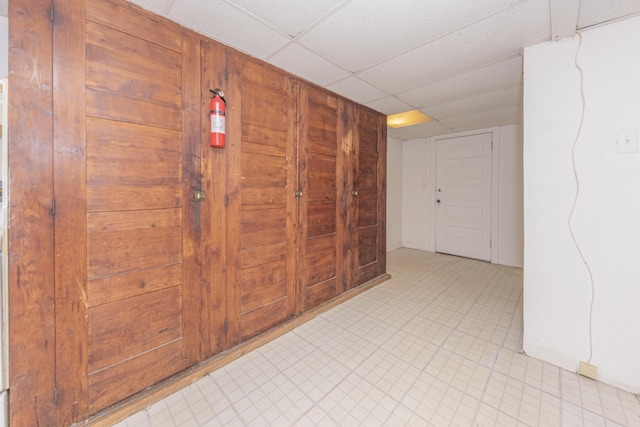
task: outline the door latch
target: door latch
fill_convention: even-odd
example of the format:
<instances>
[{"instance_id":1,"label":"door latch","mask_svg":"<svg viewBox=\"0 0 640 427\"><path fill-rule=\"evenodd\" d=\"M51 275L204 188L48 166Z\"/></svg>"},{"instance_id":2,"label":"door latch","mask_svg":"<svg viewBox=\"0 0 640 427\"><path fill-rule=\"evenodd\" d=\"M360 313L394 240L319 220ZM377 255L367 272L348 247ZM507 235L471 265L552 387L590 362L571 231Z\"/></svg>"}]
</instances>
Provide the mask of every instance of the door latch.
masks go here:
<instances>
[{"instance_id":1,"label":"door latch","mask_svg":"<svg viewBox=\"0 0 640 427\"><path fill-rule=\"evenodd\" d=\"M205 200L205 192L203 191L197 190L199 191L194 191L193 197L193 201L195 202L199 202L203 200Z\"/></svg>"}]
</instances>

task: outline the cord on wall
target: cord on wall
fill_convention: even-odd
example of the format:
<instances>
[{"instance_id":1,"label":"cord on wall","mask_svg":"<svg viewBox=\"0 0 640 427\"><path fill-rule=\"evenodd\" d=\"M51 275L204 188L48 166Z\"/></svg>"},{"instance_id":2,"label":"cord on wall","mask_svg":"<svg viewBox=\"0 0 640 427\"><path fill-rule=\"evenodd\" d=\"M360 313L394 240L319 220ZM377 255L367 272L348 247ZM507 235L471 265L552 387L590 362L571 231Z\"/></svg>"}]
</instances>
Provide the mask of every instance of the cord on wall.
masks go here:
<instances>
[{"instance_id":1,"label":"cord on wall","mask_svg":"<svg viewBox=\"0 0 640 427\"><path fill-rule=\"evenodd\" d=\"M589 355L585 367L581 361L580 373L595 379L595 367L588 367L593 357L593 344L592 329L593 309L595 293L595 285L593 275L590 267L575 236L572 225L572 220L576 206L580 193L580 181L576 166L575 153L582 131L584 120L586 103L584 92L584 76L583 71L578 62L579 53L582 46L582 35L578 30L576 33L579 41L574 60L574 64L579 73L580 79L580 91L582 106L580 120L576 136L572 146L571 155L573 173L576 185L576 190L573 202L568 218L568 224L570 235L578 253L587 270L589 276L590 282L591 293L588 324L589 346Z\"/></svg>"}]
</instances>

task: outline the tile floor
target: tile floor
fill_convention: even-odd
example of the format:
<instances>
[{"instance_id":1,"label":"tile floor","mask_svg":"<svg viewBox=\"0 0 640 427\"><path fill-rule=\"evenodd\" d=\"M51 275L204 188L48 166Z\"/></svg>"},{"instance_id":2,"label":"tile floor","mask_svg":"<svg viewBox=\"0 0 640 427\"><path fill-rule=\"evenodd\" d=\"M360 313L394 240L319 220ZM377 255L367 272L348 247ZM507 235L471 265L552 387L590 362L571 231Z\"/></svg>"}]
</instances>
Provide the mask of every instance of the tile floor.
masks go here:
<instances>
[{"instance_id":1,"label":"tile floor","mask_svg":"<svg viewBox=\"0 0 640 427\"><path fill-rule=\"evenodd\" d=\"M640 401L637 396L594 381L522 354L522 269L403 248L388 254L388 270L392 279L358 296L201 379L195 383L119 423L117 427L170 426L562 426L640 426Z\"/></svg>"}]
</instances>

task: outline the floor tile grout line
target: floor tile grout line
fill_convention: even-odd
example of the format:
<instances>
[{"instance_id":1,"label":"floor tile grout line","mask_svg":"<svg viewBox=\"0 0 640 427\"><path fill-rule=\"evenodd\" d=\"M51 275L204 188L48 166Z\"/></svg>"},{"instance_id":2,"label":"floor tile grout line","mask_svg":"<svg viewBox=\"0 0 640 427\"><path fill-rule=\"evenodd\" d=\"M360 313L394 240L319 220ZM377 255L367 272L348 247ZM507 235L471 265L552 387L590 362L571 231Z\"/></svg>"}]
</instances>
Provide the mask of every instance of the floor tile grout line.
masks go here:
<instances>
[{"instance_id":1,"label":"floor tile grout line","mask_svg":"<svg viewBox=\"0 0 640 427\"><path fill-rule=\"evenodd\" d=\"M328 392L322 397L324 398L343 382L349 376L345 377ZM389 342L391 335L383 342L379 344L376 348L376 350L380 350L383 345ZM411 317L411 319L406 322L400 327L395 328L398 330L402 330L402 328L408 324L411 320L417 316L417 314ZM366 359L362 359L364 360L358 364L358 366L351 371L352 375L358 367L362 366L362 365ZM463 272L461 272L458 278L468 271L472 267L470 266ZM447 288L444 288L438 295L438 296L445 292L446 292ZM394 411L401 403L401 402L397 402L394 408ZM392 410L388 417L382 422L386 422L393 412ZM328 311L330 312L324 313L325 317L330 317L328 314L332 311ZM437 353L436 351L429 360L430 362ZM367 382L374 387L377 385L371 383L365 378ZM412 384L412 387L418 379L417 377ZM442 343L438 348L442 348ZM313 407L317 406L317 402ZM300 417L297 421L300 421ZM443 343L446 341L444 339ZM450 263L445 264L449 265ZM371 414L371 411L368 413ZM345 328L347 331L349 330ZM326 320L330 321L329 319ZM322 399L318 400L321 401ZM424 369L421 370L424 371Z\"/></svg>"},{"instance_id":2,"label":"floor tile grout line","mask_svg":"<svg viewBox=\"0 0 640 427\"><path fill-rule=\"evenodd\" d=\"M444 421L449 415L451 424L473 416L473 423L502 422L513 417L522 424L544 425L542 411L562 426L572 422L633 423L637 418L636 403L640 408L640 396L624 394L621 390L587 383L575 373L528 356L522 350L523 332L517 322L523 297L521 278L516 269L455 260L444 262L438 253L421 259L415 251L410 251L411 262L396 261L397 269L414 269L410 274L395 276L401 279L360 302L355 308L355 317L343 312L310 330L312 335L294 334L295 348L283 355L285 359L271 360L267 351L235 367L247 377L237 383L230 377L220 377L220 384L211 373L209 378L229 406L215 414L211 420L219 426L231 421L245 426L274 419L290 419L301 426L321 422L340 424L322 403L338 387L344 387L337 392L347 396L359 380L364 390L375 388L376 405L369 405L363 400L356 400L366 414L361 421L375 416L375 423L386 425L420 416L413 406L417 402L407 400L409 390L414 389L421 373L441 379L433 391L447 389L439 401L435 395L421 407L428 424ZM329 363L340 373L331 389L320 386L322 393L313 399L295 380L285 363L292 354L299 361L316 352L322 356L312 358L310 371L297 370L295 374L307 379L311 388L319 376L306 374ZM258 388L262 389L265 381L273 384L246 402L255 418L248 423L222 389L226 383L237 389L224 389L245 399ZM291 391L295 388L297 397L289 399L286 407L280 407L266 415L261 415L260 409L270 401L263 394L278 388L283 395ZM202 425L199 400L183 390L181 396L192 416L189 422ZM165 403L156 410L163 415L162 423L182 421L189 414L178 411L178 419L171 413L170 404ZM153 425L150 406L137 421L126 421L118 427L147 427ZM447 328L440 337L437 329L422 337L417 329L407 329L409 322L431 322L423 326L430 330L433 326ZM409 313L402 312L403 304L409 304L411 299L399 295L419 292L420 303L411 304ZM412 347L403 343L412 337L420 336L430 347ZM538 418L532 418L533 407L523 405L528 394L537 399ZM380 320L384 336L376 335L376 328L365 324L371 318ZM317 343L312 340L328 332L338 337ZM422 266L427 259L441 274L428 274L428 267ZM430 388L425 382L419 386L414 399ZM293 342L285 341L269 350L277 352ZM433 281L435 292L424 291L425 282ZM361 311L368 304L375 308L377 315ZM333 343L356 337L358 344ZM363 365L375 354L381 351L371 365ZM384 361L387 353L394 357L390 365ZM569 399L563 399L567 387L572 387ZM300 410L294 410L302 398L306 400ZM455 274L460 265L465 266L463 274ZM455 360L448 361L445 352L456 356ZM519 297L515 303L513 297L520 285ZM372 369L370 377L359 368ZM402 361L403 370L399 370L395 360ZM340 395L335 394L330 401L337 403ZM430 352L424 359L419 355L426 350ZM366 350L364 357L359 357L358 350ZM356 419L343 414L343 421ZM376 410L383 401L385 411ZM199 386L198 393L209 395ZM510 403L502 411L502 402ZM476 328L473 322L484 322ZM394 321L398 311L400 322ZM479 287L473 288L472 278ZM259 375L252 381L251 374ZM391 390L397 384L401 389Z\"/></svg>"}]
</instances>

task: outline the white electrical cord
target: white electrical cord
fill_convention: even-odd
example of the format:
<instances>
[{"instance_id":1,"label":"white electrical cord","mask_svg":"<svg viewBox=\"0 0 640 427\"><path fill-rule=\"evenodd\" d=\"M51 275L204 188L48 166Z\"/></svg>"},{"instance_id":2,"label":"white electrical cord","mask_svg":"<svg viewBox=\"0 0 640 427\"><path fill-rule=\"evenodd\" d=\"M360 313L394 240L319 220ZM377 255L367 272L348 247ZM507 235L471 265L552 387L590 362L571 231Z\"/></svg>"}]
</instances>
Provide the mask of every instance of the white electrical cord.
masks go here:
<instances>
[{"instance_id":1,"label":"white electrical cord","mask_svg":"<svg viewBox=\"0 0 640 427\"><path fill-rule=\"evenodd\" d=\"M587 363L590 363L593 355L592 321L595 292L595 285L593 275L590 267L576 239L571 222L580 193L580 182L576 167L575 154L576 148L582 132L586 105L584 91L584 76L583 71L578 62L578 58L582 42L581 32L576 32L579 41L574 60L574 64L580 75L580 91L582 107L578 130L572 146L571 155L573 172L576 185L576 190L573 202L568 219L568 226L571 237L579 255L587 270L589 276L591 288L591 297L589 311L588 331L589 337L589 355Z\"/></svg>"}]
</instances>

